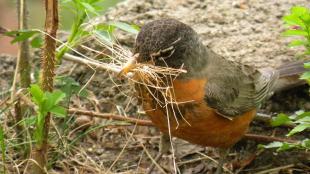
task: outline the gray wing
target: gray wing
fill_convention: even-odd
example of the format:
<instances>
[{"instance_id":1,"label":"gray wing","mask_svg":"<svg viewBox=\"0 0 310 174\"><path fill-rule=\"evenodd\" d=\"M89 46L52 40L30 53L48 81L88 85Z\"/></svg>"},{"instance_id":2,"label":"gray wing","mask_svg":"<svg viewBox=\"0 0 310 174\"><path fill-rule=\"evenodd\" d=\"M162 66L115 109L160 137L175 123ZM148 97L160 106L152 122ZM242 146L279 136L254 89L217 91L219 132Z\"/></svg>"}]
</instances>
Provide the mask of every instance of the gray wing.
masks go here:
<instances>
[{"instance_id":1,"label":"gray wing","mask_svg":"<svg viewBox=\"0 0 310 174\"><path fill-rule=\"evenodd\" d=\"M220 56L216 55L215 53L211 53L213 58L212 62L208 65L207 70L208 78L208 82L205 88L205 99L208 105L212 108L216 109L219 114L228 117L232 117L237 116L251 110L255 108L266 98L272 94L273 87L278 76L277 72L270 69L261 69L257 70L249 66L239 64L226 60Z\"/></svg>"}]
</instances>

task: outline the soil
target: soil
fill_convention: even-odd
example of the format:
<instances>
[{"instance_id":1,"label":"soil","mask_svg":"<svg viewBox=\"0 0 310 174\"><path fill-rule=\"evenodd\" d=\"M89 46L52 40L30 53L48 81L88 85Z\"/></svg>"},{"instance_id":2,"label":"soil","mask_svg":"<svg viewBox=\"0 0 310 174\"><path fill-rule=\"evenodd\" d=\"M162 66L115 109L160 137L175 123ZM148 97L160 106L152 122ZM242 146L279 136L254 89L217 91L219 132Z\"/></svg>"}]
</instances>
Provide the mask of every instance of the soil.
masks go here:
<instances>
[{"instance_id":1,"label":"soil","mask_svg":"<svg viewBox=\"0 0 310 174\"><path fill-rule=\"evenodd\" d=\"M211 47L216 52L231 59L259 68L264 67L276 67L286 62L295 60L300 49L291 49L286 46L291 39L283 37L281 33L284 29L281 19L293 5L309 5L308 0L286 0L278 1L258 0L238 1L224 0L220 2L209 0L181 0L177 1L149 0L141 1L129 0L121 3L106 13L99 21L109 21L113 20L136 24L140 26L155 19L166 18L175 18L193 27L201 36L205 44ZM51 147L60 155L50 172L52 173L97 173L110 171L114 173L145 173L152 163L147 153L155 157L158 152L159 131L153 127L131 126L123 126L124 122L96 119L90 119L85 116L71 116L73 124L69 126L69 133L63 138L69 142L62 146L53 141ZM131 116L147 119L143 113L135 96L132 84L107 72L94 71L84 66L64 61L57 71L57 75L67 75L73 78L82 85L86 85L88 93L88 98L72 96L71 107L100 112ZM296 150L278 154L274 149L262 150L257 148L258 142L246 140L242 140L231 149L225 166L235 173L256 173L269 170L278 167L283 167L272 173L310 173L309 162L309 154L301 150ZM218 160L218 153L211 148L197 146L178 139L173 139L176 161L179 167L180 173L211 173L215 171L217 165L205 156ZM297 110L302 109L310 110L309 105L308 86L302 86L276 95L264 103L259 112L272 115L282 112L290 114ZM0 99L7 98L12 82L15 63L15 58L7 55L0 55ZM266 123L258 122L253 122L249 132L269 136L284 137L290 128L273 128ZM167 173L173 173L173 156L170 151L159 163ZM120 44L132 48L134 41L134 36L130 34L119 32L118 37ZM301 139L309 137L306 133L293 138ZM83 128L77 128L84 123L90 124ZM77 140L72 147L66 145ZM153 173L160 173L156 166ZM33 68L39 64L33 63ZM37 58L33 62L39 62Z\"/></svg>"}]
</instances>

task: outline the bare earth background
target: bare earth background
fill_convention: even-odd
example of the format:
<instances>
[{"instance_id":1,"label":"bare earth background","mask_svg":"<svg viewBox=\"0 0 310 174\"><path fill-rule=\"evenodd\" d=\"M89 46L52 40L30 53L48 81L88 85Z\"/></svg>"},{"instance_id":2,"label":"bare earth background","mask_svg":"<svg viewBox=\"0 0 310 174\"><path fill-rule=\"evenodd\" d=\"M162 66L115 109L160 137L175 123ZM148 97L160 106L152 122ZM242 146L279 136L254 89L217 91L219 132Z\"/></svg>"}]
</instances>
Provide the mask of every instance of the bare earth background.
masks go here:
<instances>
[{"instance_id":1,"label":"bare earth background","mask_svg":"<svg viewBox=\"0 0 310 174\"><path fill-rule=\"evenodd\" d=\"M105 15L97 20L102 21L122 21L136 24L140 26L155 19L166 18L175 18L193 27L201 36L205 44L210 46L215 52L234 60L257 67L276 67L285 62L295 60L299 50L286 47L290 39L280 36L284 28L281 19L284 15L289 13L289 9L295 5L309 6L309 0L281 0L277 1L261 0L236 1L228 0L217 1L211 0L180 0L176 1L152 0L139 1L135 0L127 0L111 10ZM144 173L146 168L152 164L146 153L150 153L154 157L158 151L159 132L155 128L127 126L118 126L125 123L108 121L83 117L78 118L72 126L72 130L84 122L90 123L90 128L78 129L71 132L65 139L71 141L76 137L81 136L75 144L75 148L69 150L65 148L56 150L62 155L56 163L56 168L51 171L61 173L76 170L82 173L97 173L105 171L113 164L112 172L137 173ZM140 109L138 102L134 95L132 85L125 80L121 80L106 72L97 72L87 87L91 95L86 99L82 99L75 96L71 99L73 107L89 110L95 110L99 112L141 117L146 119ZM244 167L240 173L255 173L280 166L294 165L283 169L281 173L309 173L309 154L302 152L294 151L283 153L277 153L271 150L259 151L256 142L242 140L232 150L229 156L229 160L226 166L230 169ZM217 161L219 155L211 149L197 146L175 139L174 144L176 151L176 160L182 173L212 173L217 165L199 153L203 153ZM265 103L260 111L272 115L279 112L285 112L290 113L299 109L310 109L310 98L300 98L308 95L302 92L306 88L298 88L284 94L280 94ZM95 72L84 66L64 61L63 65L59 68L57 74L68 74L75 79L82 85L86 84ZM3 55L0 58L0 91L3 96L9 90L13 76L15 58ZM288 128L273 128L265 124L253 122L250 132L265 135L272 135L284 138ZM122 45L132 49L135 36L120 31L117 36ZM159 164L169 173L173 172L172 155L170 154L163 157ZM82 134L91 129L95 130L86 135ZM38 65L36 57L34 67ZM160 172L155 168L154 173ZM298 136L304 138L306 134ZM147 150L143 149L143 145Z\"/></svg>"}]
</instances>

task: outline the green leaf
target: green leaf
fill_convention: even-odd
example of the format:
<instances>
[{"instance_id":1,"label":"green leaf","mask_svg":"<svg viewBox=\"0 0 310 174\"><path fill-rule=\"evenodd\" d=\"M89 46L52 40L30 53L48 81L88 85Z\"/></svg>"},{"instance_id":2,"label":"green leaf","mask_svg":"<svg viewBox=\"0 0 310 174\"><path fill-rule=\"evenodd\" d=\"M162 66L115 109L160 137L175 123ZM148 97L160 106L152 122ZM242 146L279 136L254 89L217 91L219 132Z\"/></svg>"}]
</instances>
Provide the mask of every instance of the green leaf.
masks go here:
<instances>
[{"instance_id":1,"label":"green leaf","mask_svg":"<svg viewBox=\"0 0 310 174\"><path fill-rule=\"evenodd\" d=\"M296 118L297 119L302 119L306 117L310 117L310 112L303 112L299 114L298 114Z\"/></svg>"},{"instance_id":2,"label":"green leaf","mask_svg":"<svg viewBox=\"0 0 310 174\"><path fill-rule=\"evenodd\" d=\"M306 62L305 64L304 62L304 68L309 69L310 69L310 62Z\"/></svg>"},{"instance_id":3,"label":"green leaf","mask_svg":"<svg viewBox=\"0 0 310 174\"><path fill-rule=\"evenodd\" d=\"M96 30L98 31L94 31L95 36L101 41L110 46L112 46L114 42L114 38L113 35L112 35L107 31L102 31Z\"/></svg>"},{"instance_id":4,"label":"green leaf","mask_svg":"<svg viewBox=\"0 0 310 174\"><path fill-rule=\"evenodd\" d=\"M288 46L291 47L299 46L304 45L308 44L307 43L306 41L300 40L295 40L291 42L290 42Z\"/></svg>"},{"instance_id":5,"label":"green leaf","mask_svg":"<svg viewBox=\"0 0 310 174\"><path fill-rule=\"evenodd\" d=\"M14 39L10 42L13 43L24 41L28 39L34 35L38 33L38 31L28 30L24 30L22 31L17 31L17 32Z\"/></svg>"},{"instance_id":6,"label":"green leaf","mask_svg":"<svg viewBox=\"0 0 310 174\"><path fill-rule=\"evenodd\" d=\"M300 147L300 144L294 144L279 142L273 142L267 145L261 145L258 147L263 148L277 148L278 153L280 151L285 151L293 148L297 148Z\"/></svg>"},{"instance_id":7,"label":"green leaf","mask_svg":"<svg viewBox=\"0 0 310 174\"><path fill-rule=\"evenodd\" d=\"M272 118L271 123L272 126L279 126L281 125L290 123L291 121L288 115L281 113L276 116L278 117Z\"/></svg>"},{"instance_id":8,"label":"green leaf","mask_svg":"<svg viewBox=\"0 0 310 174\"><path fill-rule=\"evenodd\" d=\"M294 122L295 123L303 124L306 123L310 123L310 116L306 116L304 117L299 119Z\"/></svg>"},{"instance_id":9,"label":"green leaf","mask_svg":"<svg viewBox=\"0 0 310 174\"><path fill-rule=\"evenodd\" d=\"M310 71L306 71L308 72L304 72L300 77L300 79L309 80L310 78Z\"/></svg>"},{"instance_id":10,"label":"green leaf","mask_svg":"<svg viewBox=\"0 0 310 174\"><path fill-rule=\"evenodd\" d=\"M44 108L47 112L51 110L50 109L57 105L64 97L65 99L66 94L61 91L57 90L51 93L47 92L46 95L47 98L45 103Z\"/></svg>"},{"instance_id":11,"label":"green leaf","mask_svg":"<svg viewBox=\"0 0 310 174\"><path fill-rule=\"evenodd\" d=\"M125 31L130 32L128 33L138 34L139 30L137 30L137 26L130 25L126 23L122 22L113 22L109 23L109 24L118 28Z\"/></svg>"},{"instance_id":12,"label":"green leaf","mask_svg":"<svg viewBox=\"0 0 310 174\"><path fill-rule=\"evenodd\" d=\"M36 118L37 120L36 116L32 115L32 116L26 118L22 121L24 122L26 126L31 126L35 124L36 122Z\"/></svg>"},{"instance_id":13,"label":"green leaf","mask_svg":"<svg viewBox=\"0 0 310 174\"><path fill-rule=\"evenodd\" d=\"M40 87L36 84L30 85L30 88L28 89L30 93L32 96L32 100L39 106L41 106L45 98L44 99L44 94Z\"/></svg>"},{"instance_id":14,"label":"green leaf","mask_svg":"<svg viewBox=\"0 0 310 174\"><path fill-rule=\"evenodd\" d=\"M67 98L71 96L73 95L71 94L76 94L80 96L81 97L87 97L88 94L86 90L82 89L84 90L80 91L82 87L81 87L79 83L77 82L72 78L68 76L60 76L56 77L56 84L59 89L65 93Z\"/></svg>"},{"instance_id":15,"label":"green leaf","mask_svg":"<svg viewBox=\"0 0 310 174\"><path fill-rule=\"evenodd\" d=\"M284 144L281 142L271 142L273 143L269 143L268 145L263 145L264 148L278 148L282 146Z\"/></svg>"},{"instance_id":16,"label":"green leaf","mask_svg":"<svg viewBox=\"0 0 310 174\"><path fill-rule=\"evenodd\" d=\"M301 30L287 30L281 34L285 35L283 36L306 36L309 34L305 31Z\"/></svg>"},{"instance_id":17,"label":"green leaf","mask_svg":"<svg viewBox=\"0 0 310 174\"><path fill-rule=\"evenodd\" d=\"M286 16L285 16L281 19L284 21L290 26L296 26L300 27L304 29L305 27L304 23L302 21L298 16L294 15L288 15Z\"/></svg>"},{"instance_id":18,"label":"green leaf","mask_svg":"<svg viewBox=\"0 0 310 174\"><path fill-rule=\"evenodd\" d=\"M50 109L50 112L54 114L55 114L56 117L63 118L65 117L67 113L65 108L61 106L54 106L54 107Z\"/></svg>"},{"instance_id":19,"label":"green leaf","mask_svg":"<svg viewBox=\"0 0 310 174\"><path fill-rule=\"evenodd\" d=\"M43 44L43 40L40 35L35 37L31 40L31 46L34 48L41 48Z\"/></svg>"},{"instance_id":20,"label":"green leaf","mask_svg":"<svg viewBox=\"0 0 310 174\"><path fill-rule=\"evenodd\" d=\"M287 136L290 136L303 131L306 129L310 128L310 123L305 123L307 124L301 124L297 126L288 133Z\"/></svg>"},{"instance_id":21,"label":"green leaf","mask_svg":"<svg viewBox=\"0 0 310 174\"><path fill-rule=\"evenodd\" d=\"M310 148L310 139L304 139L301 144L301 146L309 150Z\"/></svg>"},{"instance_id":22,"label":"green leaf","mask_svg":"<svg viewBox=\"0 0 310 174\"><path fill-rule=\"evenodd\" d=\"M296 144L283 143L282 146L281 146L277 149L278 153L280 151L286 151L293 148L298 147L298 145Z\"/></svg>"},{"instance_id":23,"label":"green leaf","mask_svg":"<svg viewBox=\"0 0 310 174\"><path fill-rule=\"evenodd\" d=\"M303 16L309 14L309 10L305 7L301 6L295 6L291 8L291 13L297 16Z\"/></svg>"},{"instance_id":24,"label":"green leaf","mask_svg":"<svg viewBox=\"0 0 310 174\"><path fill-rule=\"evenodd\" d=\"M97 12L96 8L90 4L85 2L81 2L81 4L85 9L91 13L92 13L99 16L99 14Z\"/></svg>"}]
</instances>

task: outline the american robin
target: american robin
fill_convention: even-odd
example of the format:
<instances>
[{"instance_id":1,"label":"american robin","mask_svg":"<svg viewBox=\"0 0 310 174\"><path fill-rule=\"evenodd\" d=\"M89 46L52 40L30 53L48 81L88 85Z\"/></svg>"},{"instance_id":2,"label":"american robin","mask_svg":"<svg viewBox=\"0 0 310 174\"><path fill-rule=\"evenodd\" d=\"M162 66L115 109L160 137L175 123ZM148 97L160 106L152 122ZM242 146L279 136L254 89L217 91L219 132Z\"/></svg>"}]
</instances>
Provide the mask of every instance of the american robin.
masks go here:
<instances>
[{"instance_id":1,"label":"american robin","mask_svg":"<svg viewBox=\"0 0 310 174\"><path fill-rule=\"evenodd\" d=\"M150 64L160 67L165 67L186 70L186 73L181 73L177 77L165 76L160 76L161 80L165 85L169 86L170 94L165 96L155 87L138 84L137 89L141 98L143 107L153 123L163 132L195 144L226 149L232 146L242 138L256 114L257 107L264 99L271 95L274 90L278 79L281 72L270 69L256 69L252 67L233 62L215 53L201 42L197 33L189 26L183 23L173 19L164 19L151 22L143 26L136 39L134 50L135 58L122 69L121 74L125 74L135 67L136 64ZM220 169L216 172L220 173Z\"/></svg>"}]
</instances>

